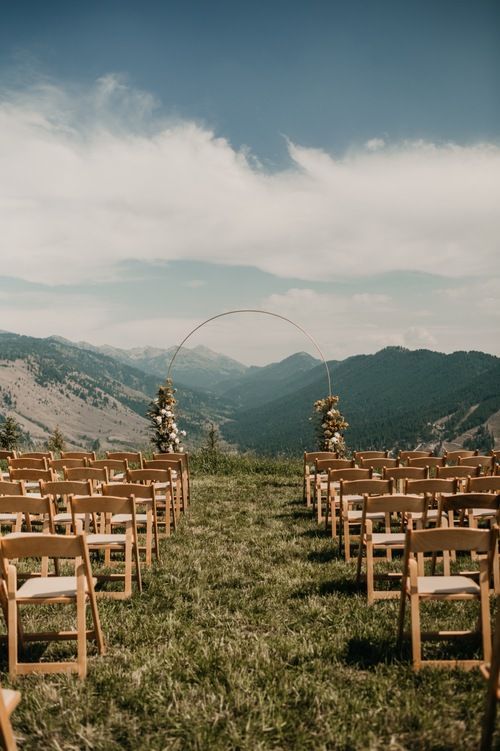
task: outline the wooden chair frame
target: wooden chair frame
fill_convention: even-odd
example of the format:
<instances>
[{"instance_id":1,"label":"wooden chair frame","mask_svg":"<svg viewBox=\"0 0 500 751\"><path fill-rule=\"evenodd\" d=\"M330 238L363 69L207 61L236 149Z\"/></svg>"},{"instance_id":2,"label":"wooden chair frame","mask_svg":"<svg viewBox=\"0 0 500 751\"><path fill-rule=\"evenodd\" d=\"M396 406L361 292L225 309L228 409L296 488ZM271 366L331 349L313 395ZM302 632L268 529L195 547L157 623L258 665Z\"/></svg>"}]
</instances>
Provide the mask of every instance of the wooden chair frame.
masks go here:
<instances>
[{"instance_id":1,"label":"wooden chair frame","mask_svg":"<svg viewBox=\"0 0 500 751\"><path fill-rule=\"evenodd\" d=\"M304 460L303 489L303 499L306 503L306 507L311 507L314 501L315 473L315 463L317 459L333 459L338 458L336 452L320 451L315 451L313 452L304 452L303 456Z\"/></svg>"},{"instance_id":2,"label":"wooden chair frame","mask_svg":"<svg viewBox=\"0 0 500 751\"><path fill-rule=\"evenodd\" d=\"M174 495L176 512L177 519L181 513L187 512L187 488L183 478L183 468L181 459L168 459L164 459L144 460L144 469L154 469L171 470L172 474L172 491Z\"/></svg>"},{"instance_id":3,"label":"wooden chair frame","mask_svg":"<svg viewBox=\"0 0 500 751\"><path fill-rule=\"evenodd\" d=\"M0 688L0 741L2 746L5 751L17 751L17 746L10 719L11 715L21 700L21 693L15 690Z\"/></svg>"},{"instance_id":4,"label":"wooden chair frame","mask_svg":"<svg viewBox=\"0 0 500 751\"><path fill-rule=\"evenodd\" d=\"M111 565L111 553L123 553L125 568L124 573L102 574L96 575L97 581L124 581L124 587L123 591L99 591L96 596L112 599L129 599L132 594L132 560L135 564L135 576L138 592L142 593L142 582L136 519L135 500L133 496L124 498L112 496L93 495L85 497L70 496L69 500L73 522L73 530L80 530L82 526L80 515L84 514L92 516L97 515L102 517L100 532L85 535L88 548L90 552L104 551L105 555L105 565ZM112 531L111 521L112 515L123 514L130 518L124 521L125 535L120 535Z\"/></svg>"},{"instance_id":5,"label":"wooden chair frame","mask_svg":"<svg viewBox=\"0 0 500 751\"><path fill-rule=\"evenodd\" d=\"M318 525L326 517L325 523L327 523L328 515L329 497L328 493L329 489L329 471L334 470L355 468L355 464L354 459L348 459L330 458L328 459L316 459L315 464L314 477L315 491L313 504L313 508L316 508L317 519ZM323 515L323 501L325 501L325 515ZM323 495L323 491L326 491L326 496Z\"/></svg>"},{"instance_id":6,"label":"wooden chair frame","mask_svg":"<svg viewBox=\"0 0 500 751\"><path fill-rule=\"evenodd\" d=\"M340 516L341 508L340 497L339 493L341 480L347 481L372 478L372 469L362 469L358 467L347 467L344 469L330 469L328 473L327 488L327 495L325 521L325 529L328 530L329 519L331 518L331 534L332 538L336 538L338 533L336 529L342 529Z\"/></svg>"},{"instance_id":7,"label":"wooden chair frame","mask_svg":"<svg viewBox=\"0 0 500 751\"><path fill-rule=\"evenodd\" d=\"M350 529L353 525L361 527L362 519L362 510L358 512L354 510L353 506L362 506L365 496L372 495L385 495L392 494L393 490L393 484L391 480L371 479L361 479L357 480L341 480L340 487L341 527L343 527L344 545L344 556L346 561L351 561L351 538Z\"/></svg>"},{"instance_id":8,"label":"wooden chair frame","mask_svg":"<svg viewBox=\"0 0 500 751\"><path fill-rule=\"evenodd\" d=\"M153 549L156 559L160 561L158 523L155 485L143 485L136 483L111 483L102 487L103 496L109 495L117 497L127 497L134 496L136 504L136 527L145 527L145 546L139 546L139 551L145 550L145 564L151 566ZM123 526L124 522L130 519L120 515L111 517L111 526ZM145 507L145 513L137 513L138 505Z\"/></svg>"},{"instance_id":9,"label":"wooden chair frame","mask_svg":"<svg viewBox=\"0 0 500 751\"><path fill-rule=\"evenodd\" d=\"M407 530L406 537L398 630L398 646L401 646L404 634L404 623L407 598L410 600L412 654L412 665L415 671L427 666L448 667L470 669L478 666L484 661L489 661L491 657L491 634L489 600L489 583L492 570L492 563L497 543L497 527L490 530L437 528L428 530ZM480 606L480 631L482 636L483 660L422 660L422 640L465 638L478 631L444 631L422 632L420 622L420 602L437 600L451 601L462 600L477 600ZM449 577L443 576L425 577L423 567L423 553L435 554L451 550L474 552L485 554L480 561L479 584L464 576ZM431 584L433 578L435 583Z\"/></svg>"},{"instance_id":10,"label":"wooden chair frame","mask_svg":"<svg viewBox=\"0 0 500 751\"><path fill-rule=\"evenodd\" d=\"M186 452L170 452L166 453L153 453L153 460L170 459L181 461L183 470L184 495L187 500L187 508L189 508L191 496L190 485L189 454Z\"/></svg>"},{"instance_id":11,"label":"wooden chair frame","mask_svg":"<svg viewBox=\"0 0 500 751\"><path fill-rule=\"evenodd\" d=\"M399 591L389 590L376 590L375 585L375 579L401 579L402 573L376 574L374 570L374 565L377 559L374 553L383 552L386 560L392 560L390 553L395 550L404 550L406 540L404 530L412 527L412 514L419 514L417 524L421 527L425 527L427 502L426 497L394 494L373 497L365 496L364 500L362 521L357 563L357 584L360 584L362 573L363 549L366 549L366 572L367 600L369 605L373 604L376 599L397 599L401 596ZM382 512L385 516L384 525L385 529L384 533L373 533L373 520L369 516ZM399 518L399 532L393 532L392 526L395 513Z\"/></svg>"},{"instance_id":12,"label":"wooden chair frame","mask_svg":"<svg viewBox=\"0 0 500 751\"><path fill-rule=\"evenodd\" d=\"M34 673L77 672L81 680L87 675L87 639L92 638L96 641L99 654L106 652L100 623L88 550L83 534L71 536L33 534L20 537L0 539L0 558L4 579L3 584L7 602L9 673L11 677ZM19 619L19 607L26 605L62 604L77 605L77 631L24 633ZM30 663L20 662L18 656L19 640L22 646L29 641L77 640L77 661ZM16 569L11 560L26 558L59 558L75 560L75 577L43 577L28 580L18 590ZM86 603L90 604L93 622L93 630L86 630Z\"/></svg>"},{"instance_id":13,"label":"wooden chair frame","mask_svg":"<svg viewBox=\"0 0 500 751\"><path fill-rule=\"evenodd\" d=\"M494 731L495 727L495 720L497 704L500 699L500 597L497 597L497 605L491 662L481 665L481 671L487 682L487 691L485 712L484 713L480 751L491 751Z\"/></svg>"},{"instance_id":14,"label":"wooden chair frame","mask_svg":"<svg viewBox=\"0 0 500 751\"><path fill-rule=\"evenodd\" d=\"M129 469L127 475L128 483L151 484L155 485L155 495L157 511L157 524L165 527L164 535L168 537L171 532L172 525L175 532L177 528L177 511L173 488L174 483L171 469L153 469L131 470ZM158 513L159 509L164 512L163 519Z\"/></svg>"}]
</instances>

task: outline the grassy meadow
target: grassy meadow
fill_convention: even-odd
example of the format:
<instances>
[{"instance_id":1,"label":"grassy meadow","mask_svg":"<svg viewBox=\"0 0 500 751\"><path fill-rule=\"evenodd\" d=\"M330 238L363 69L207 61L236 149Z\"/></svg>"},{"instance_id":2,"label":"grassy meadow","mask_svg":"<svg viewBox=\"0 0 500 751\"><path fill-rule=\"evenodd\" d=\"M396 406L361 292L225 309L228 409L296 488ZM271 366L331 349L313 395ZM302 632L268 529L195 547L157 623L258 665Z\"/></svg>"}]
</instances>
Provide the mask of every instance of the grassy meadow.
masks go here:
<instances>
[{"instance_id":1,"label":"grassy meadow","mask_svg":"<svg viewBox=\"0 0 500 751\"><path fill-rule=\"evenodd\" d=\"M398 601L380 602L368 609L363 591L356 589L353 568L338 559L335 547L302 504L301 467L297 462L222 462L218 474L206 474L202 463L194 464L192 508L175 535L161 543L162 561L144 572L144 593L125 602L99 601L108 655L99 659L91 645L88 680L62 675L18 679L23 699L12 720L23 751L51 751L141 749L237 749L253 751L268 749L477 749L486 688L478 672L430 670L414 674L409 665L409 647L400 655L395 648ZM475 619L474 603L439 612L453 625ZM5 646L2 652L2 685L8 685ZM55 644L50 650L65 650L69 647Z\"/></svg>"}]
</instances>

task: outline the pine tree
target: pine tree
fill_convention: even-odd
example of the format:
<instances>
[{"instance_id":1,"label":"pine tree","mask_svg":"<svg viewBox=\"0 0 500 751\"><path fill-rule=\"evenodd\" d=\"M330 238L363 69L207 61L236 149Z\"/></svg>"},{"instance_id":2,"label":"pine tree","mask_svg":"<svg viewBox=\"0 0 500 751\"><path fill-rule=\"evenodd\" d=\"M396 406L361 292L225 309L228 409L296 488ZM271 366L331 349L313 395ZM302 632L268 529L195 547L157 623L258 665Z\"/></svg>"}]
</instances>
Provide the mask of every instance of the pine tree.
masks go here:
<instances>
[{"instance_id":1,"label":"pine tree","mask_svg":"<svg viewBox=\"0 0 500 751\"><path fill-rule=\"evenodd\" d=\"M186 431L178 428L175 416L175 408L176 400L174 395L176 391L173 387L172 379L167 379L164 385L159 387L156 398L151 403L147 413L147 416L151 424L151 429L153 434L151 440L158 452L165 453L183 452L184 448L181 444L182 437L186 436Z\"/></svg>"},{"instance_id":2,"label":"pine tree","mask_svg":"<svg viewBox=\"0 0 500 751\"><path fill-rule=\"evenodd\" d=\"M65 439L59 427L60 426L56 426L53 432L47 441L47 449L52 452L60 454L61 452L65 450Z\"/></svg>"},{"instance_id":3,"label":"pine tree","mask_svg":"<svg viewBox=\"0 0 500 751\"><path fill-rule=\"evenodd\" d=\"M319 450L326 451L336 452L340 458L344 457L346 453L346 446L343 432L349 425L336 407L339 400L338 396L332 395L320 400L316 401L314 405L314 409L320 416L320 421L317 426L316 430Z\"/></svg>"},{"instance_id":4,"label":"pine tree","mask_svg":"<svg viewBox=\"0 0 500 751\"><path fill-rule=\"evenodd\" d=\"M3 449L12 451L18 449L22 439L22 431L20 426L16 420L12 417L7 417L4 423L0 429L0 447Z\"/></svg>"}]
</instances>

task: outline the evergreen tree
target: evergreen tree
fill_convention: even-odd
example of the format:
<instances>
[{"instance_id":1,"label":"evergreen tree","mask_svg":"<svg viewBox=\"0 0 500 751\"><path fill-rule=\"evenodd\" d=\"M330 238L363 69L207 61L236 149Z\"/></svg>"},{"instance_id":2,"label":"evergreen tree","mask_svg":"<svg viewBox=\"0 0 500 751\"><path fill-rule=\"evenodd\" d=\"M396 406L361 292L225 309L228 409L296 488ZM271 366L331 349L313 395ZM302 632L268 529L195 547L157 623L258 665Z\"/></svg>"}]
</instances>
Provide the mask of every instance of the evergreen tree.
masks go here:
<instances>
[{"instance_id":1,"label":"evergreen tree","mask_svg":"<svg viewBox=\"0 0 500 751\"><path fill-rule=\"evenodd\" d=\"M479 454L488 454L494 447L494 435L486 425L481 425L470 438L465 439L462 446L466 449L478 449Z\"/></svg>"},{"instance_id":2,"label":"evergreen tree","mask_svg":"<svg viewBox=\"0 0 500 751\"><path fill-rule=\"evenodd\" d=\"M60 426L56 426L53 432L49 438L47 442L47 449L52 452L60 454L65 448L65 439L59 427Z\"/></svg>"},{"instance_id":3,"label":"evergreen tree","mask_svg":"<svg viewBox=\"0 0 500 751\"><path fill-rule=\"evenodd\" d=\"M0 447L3 449L12 451L18 449L22 440L22 431L20 426L16 420L12 417L7 417L4 423L0 429Z\"/></svg>"},{"instance_id":4,"label":"evergreen tree","mask_svg":"<svg viewBox=\"0 0 500 751\"><path fill-rule=\"evenodd\" d=\"M151 440L158 452L167 453L183 452L184 449L181 443L182 439L186 434L186 430L179 430L176 422L175 413L175 408L176 400L174 395L176 391L173 387L172 379L167 379L164 385L159 387L156 398L151 403L147 413L147 416L151 423L150 428L153 434Z\"/></svg>"}]
</instances>

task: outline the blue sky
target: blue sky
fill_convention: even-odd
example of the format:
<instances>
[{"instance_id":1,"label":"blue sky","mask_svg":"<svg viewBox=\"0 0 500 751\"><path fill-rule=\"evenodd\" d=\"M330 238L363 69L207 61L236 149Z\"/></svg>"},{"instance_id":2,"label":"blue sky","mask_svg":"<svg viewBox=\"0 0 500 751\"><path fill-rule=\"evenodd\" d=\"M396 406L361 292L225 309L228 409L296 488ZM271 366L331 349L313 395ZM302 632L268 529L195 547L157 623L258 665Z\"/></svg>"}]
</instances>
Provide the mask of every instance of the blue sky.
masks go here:
<instances>
[{"instance_id":1,"label":"blue sky","mask_svg":"<svg viewBox=\"0 0 500 751\"><path fill-rule=\"evenodd\" d=\"M42 336L54 333L98 343L169 346L203 318L234 307L266 307L293 319L313 332L330 358L371 351L388 344L441 349L482 349L500 354L499 320L500 272L498 259L500 168L500 7L497 2L240 2L48 2L3 3L0 37L0 217L2 221L0 299L1 328ZM225 320L202 331L196 341L250 362L265 362L306 347L296 332L274 322Z\"/></svg>"}]
</instances>

